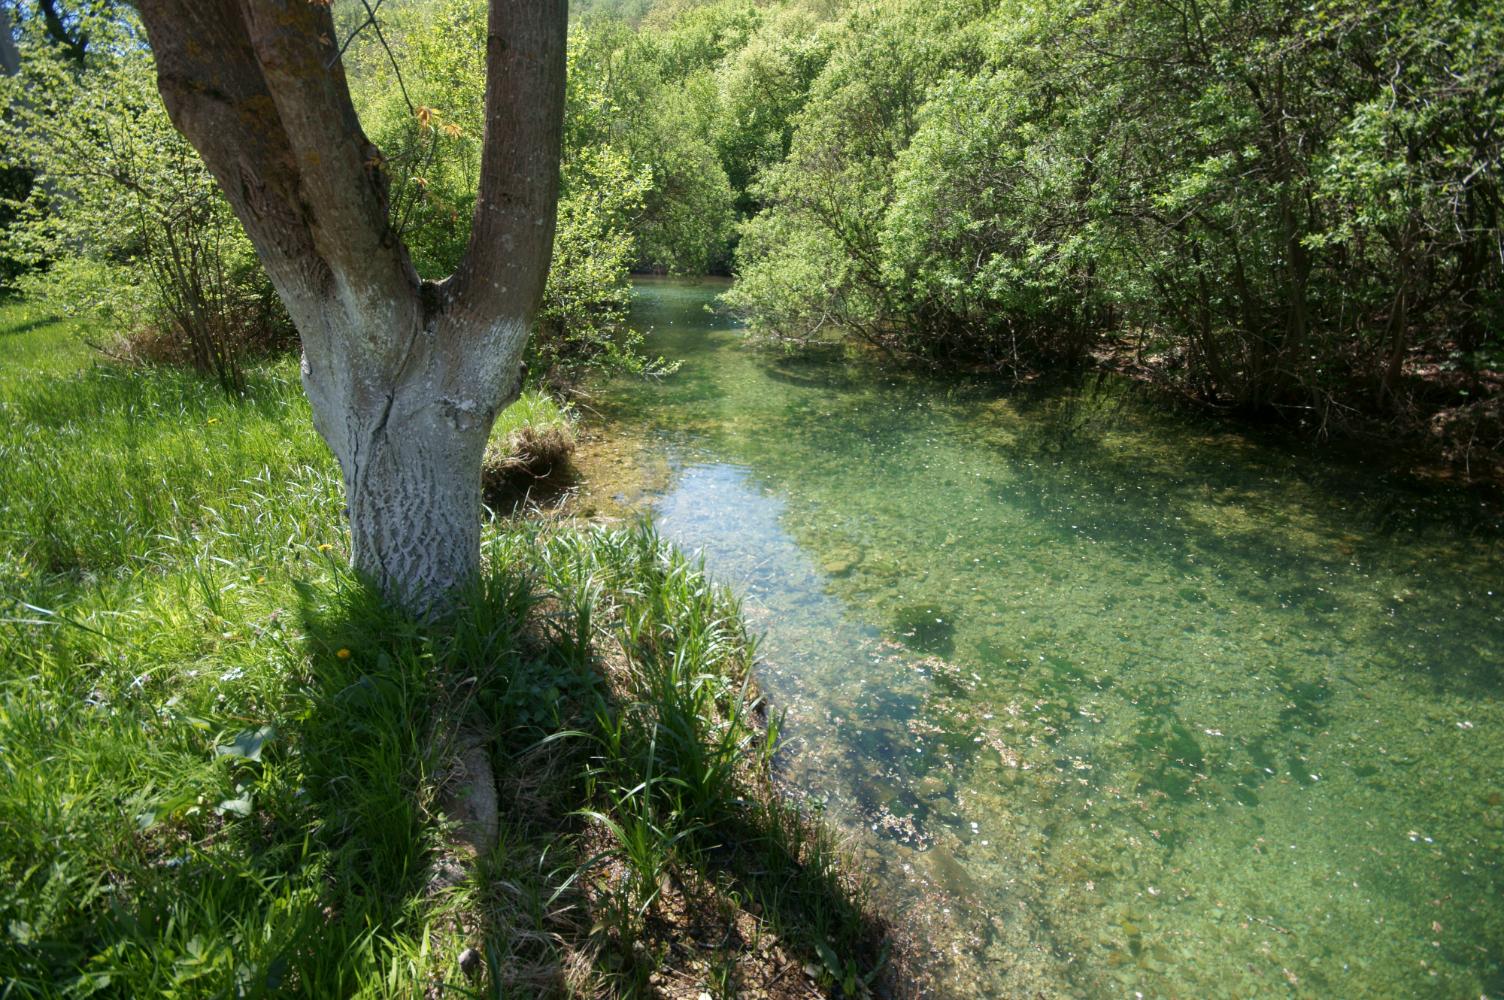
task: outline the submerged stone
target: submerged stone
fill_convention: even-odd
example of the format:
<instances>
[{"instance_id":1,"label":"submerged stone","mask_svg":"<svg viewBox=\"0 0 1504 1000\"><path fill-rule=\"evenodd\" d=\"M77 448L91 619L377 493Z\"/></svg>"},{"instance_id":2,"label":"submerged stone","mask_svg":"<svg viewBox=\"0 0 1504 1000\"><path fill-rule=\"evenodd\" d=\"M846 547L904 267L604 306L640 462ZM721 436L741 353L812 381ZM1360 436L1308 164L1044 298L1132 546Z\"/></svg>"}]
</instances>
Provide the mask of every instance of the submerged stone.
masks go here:
<instances>
[{"instance_id":1,"label":"submerged stone","mask_svg":"<svg viewBox=\"0 0 1504 1000\"><path fill-rule=\"evenodd\" d=\"M916 605L901 609L894 617L889 627L890 635L909 648L921 653L948 657L954 651L956 626L952 615L944 609L933 605Z\"/></svg>"},{"instance_id":2,"label":"submerged stone","mask_svg":"<svg viewBox=\"0 0 1504 1000\"><path fill-rule=\"evenodd\" d=\"M861 550L855 548L837 549L825 557L821 564L821 569L826 575L840 577L849 575L861 562L863 557Z\"/></svg>"}]
</instances>

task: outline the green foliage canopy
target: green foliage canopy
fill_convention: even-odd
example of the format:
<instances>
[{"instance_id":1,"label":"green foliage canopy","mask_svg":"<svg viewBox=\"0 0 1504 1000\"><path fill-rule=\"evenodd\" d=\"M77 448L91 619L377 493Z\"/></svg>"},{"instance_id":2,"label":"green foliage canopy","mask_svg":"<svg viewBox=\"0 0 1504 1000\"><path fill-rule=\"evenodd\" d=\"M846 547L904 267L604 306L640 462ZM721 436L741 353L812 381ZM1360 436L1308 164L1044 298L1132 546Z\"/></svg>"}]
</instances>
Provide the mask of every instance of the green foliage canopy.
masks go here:
<instances>
[{"instance_id":1,"label":"green foliage canopy","mask_svg":"<svg viewBox=\"0 0 1504 1000\"><path fill-rule=\"evenodd\" d=\"M832 30L835 46L798 115L788 157L753 184L764 210L742 227L734 303L762 330L795 342L837 330L912 354L979 360L1018 371L1075 360L1115 338L1127 338L1189 392L1208 402L1324 422L1356 408L1400 416L1428 405L1405 380L1406 368L1427 359L1467 369L1497 364L1501 350L1500 122L1504 14L1496 4L1324 1L1306 10L1272 2L1049 4L1032 2L918 4L897 1L854 7Z\"/></svg>"}]
</instances>

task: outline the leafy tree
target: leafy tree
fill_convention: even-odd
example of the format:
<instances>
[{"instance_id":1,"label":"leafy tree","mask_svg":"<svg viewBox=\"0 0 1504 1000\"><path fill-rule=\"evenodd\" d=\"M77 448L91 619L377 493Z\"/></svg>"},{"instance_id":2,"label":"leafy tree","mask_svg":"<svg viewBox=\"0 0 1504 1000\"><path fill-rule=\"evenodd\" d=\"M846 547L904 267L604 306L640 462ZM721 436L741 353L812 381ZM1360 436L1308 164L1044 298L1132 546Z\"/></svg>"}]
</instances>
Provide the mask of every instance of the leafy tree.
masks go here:
<instances>
[{"instance_id":1,"label":"leafy tree","mask_svg":"<svg viewBox=\"0 0 1504 1000\"><path fill-rule=\"evenodd\" d=\"M26 198L30 191L32 179L30 171L7 163L0 163L0 239L14 223L15 210L12 206ZM0 78L15 76L20 70L20 56L17 48L9 15L4 5L0 3ZM25 271L24 264L11 254L0 248L0 299L6 295L16 277ZM0 108L0 115L10 114L8 108Z\"/></svg>"},{"instance_id":2,"label":"leafy tree","mask_svg":"<svg viewBox=\"0 0 1504 1000\"><path fill-rule=\"evenodd\" d=\"M890 345L907 337L893 299L882 254L883 221L894 197L894 163L914 135L927 90L950 69L974 64L972 41L965 29L978 11L967 3L930 4L915 2L859 8L842 23L833 52L813 85L785 162L764 172L752 192L767 208L743 226L738 254L739 280L728 301L749 315L755 326L797 341L834 329L857 334L876 344Z\"/></svg>"},{"instance_id":3,"label":"leafy tree","mask_svg":"<svg viewBox=\"0 0 1504 1000\"><path fill-rule=\"evenodd\" d=\"M1100 331L1110 308L1100 275L1100 250L1086 219L1100 190L1096 162L1083 147L1081 123L1053 113L1059 105L1054 85L1034 86L1041 78L1018 66L977 74L951 74L933 90L920 115L914 138L897 158L894 174L895 195L883 219L879 244L884 282L893 288L894 305L912 320L916 341L907 345L928 354L979 358L1021 374L1043 363L1078 364Z\"/></svg>"},{"instance_id":4,"label":"leafy tree","mask_svg":"<svg viewBox=\"0 0 1504 1000\"><path fill-rule=\"evenodd\" d=\"M1304 9L1268 0L951 3L925 6L893 0L852 10L831 28L834 49L797 107L787 157L757 171L749 192L760 213L741 228L738 284L729 297L757 328L794 342L840 332L909 354L982 361L1017 371L1077 362L1111 341L1129 344L1155 376L1214 406L1292 417L1322 428L1364 412L1415 424L1447 399L1453 381L1410 377L1421 361L1442 372L1498 363L1504 252L1498 224L1503 11L1494 4L1324 1Z\"/></svg>"},{"instance_id":5,"label":"leafy tree","mask_svg":"<svg viewBox=\"0 0 1504 1000\"><path fill-rule=\"evenodd\" d=\"M682 41L676 33L634 32L623 27L596 23L580 35L576 73L593 81L612 111L605 125L610 143L626 152L634 171L645 177L641 206L629 223L637 245L635 265L639 270L702 273L727 266L734 197L711 138L719 114L718 99L709 67L715 56ZM707 34L696 32L694 41L714 47Z\"/></svg>"},{"instance_id":6,"label":"leafy tree","mask_svg":"<svg viewBox=\"0 0 1504 1000\"><path fill-rule=\"evenodd\" d=\"M286 0L243 7L228 0L145 0L139 5L157 61L159 88L173 120L200 152L248 233L303 340L303 379L318 430L340 462L347 493L354 567L395 601L419 613L443 605L479 571L480 463L495 414L520 390L522 353L543 289L553 234L564 94L566 9L563 2L491 3L487 31L485 135L480 153L480 177L467 250L454 274L438 282L421 280L392 222L389 181L381 153L363 134L349 94L328 5Z\"/></svg>"},{"instance_id":7,"label":"leafy tree","mask_svg":"<svg viewBox=\"0 0 1504 1000\"><path fill-rule=\"evenodd\" d=\"M620 111L604 88L601 74L590 71L591 31L577 29L571 40L559 229L539 324L537 356L541 369L554 380L569 381L588 369L623 370L640 373L663 370L663 360L650 360L641 353L642 336L626 324L631 295L629 273L640 252L632 228L651 183L651 172L633 162L628 151L613 139L612 123Z\"/></svg>"},{"instance_id":8,"label":"leafy tree","mask_svg":"<svg viewBox=\"0 0 1504 1000\"><path fill-rule=\"evenodd\" d=\"M768 9L756 29L739 48L727 53L717 64L716 77L721 102L714 126L715 144L730 185L737 195L736 211L745 217L760 208L753 194L753 185L763 171L782 162L791 149L796 118L804 107L813 84L829 57L833 42L830 24L804 8L790 6Z\"/></svg>"},{"instance_id":9,"label":"leafy tree","mask_svg":"<svg viewBox=\"0 0 1504 1000\"><path fill-rule=\"evenodd\" d=\"M82 66L90 48L91 39L90 24L117 15L122 5L115 0L81 0L65 4L55 0L17 0L14 4L17 24L23 33L57 51L76 66ZM0 21L8 25L9 15L0 9ZM0 31L8 36L10 31ZM0 40L0 50L5 46Z\"/></svg>"}]
</instances>

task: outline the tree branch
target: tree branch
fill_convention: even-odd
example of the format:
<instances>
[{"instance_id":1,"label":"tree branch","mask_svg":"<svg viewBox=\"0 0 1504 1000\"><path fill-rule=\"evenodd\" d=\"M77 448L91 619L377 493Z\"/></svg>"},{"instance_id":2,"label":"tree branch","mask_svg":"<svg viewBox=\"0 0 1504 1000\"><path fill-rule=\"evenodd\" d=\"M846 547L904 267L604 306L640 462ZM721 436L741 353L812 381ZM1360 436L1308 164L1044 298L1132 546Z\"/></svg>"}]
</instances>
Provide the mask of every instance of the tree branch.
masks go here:
<instances>
[{"instance_id":1,"label":"tree branch","mask_svg":"<svg viewBox=\"0 0 1504 1000\"><path fill-rule=\"evenodd\" d=\"M457 316L489 319L503 314L531 318L541 298L553 239L561 146L568 0L490 0L487 45L486 118L480 177L470 240L463 261L443 289L448 309Z\"/></svg>"},{"instance_id":2,"label":"tree branch","mask_svg":"<svg viewBox=\"0 0 1504 1000\"><path fill-rule=\"evenodd\" d=\"M380 153L361 130L341 64L325 65L334 48L334 26L329 7L304 0L238 0L251 45L295 161L314 244L333 270L341 294L370 300L373 295L394 303L414 299L418 280L404 247L388 223L387 176Z\"/></svg>"},{"instance_id":3,"label":"tree branch","mask_svg":"<svg viewBox=\"0 0 1504 1000\"><path fill-rule=\"evenodd\" d=\"M259 66L235 0L140 0L138 7L156 58L159 91L175 125L197 148L235 210L296 321L315 314L329 280L328 266L319 255L308 225L295 158Z\"/></svg>"},{"instance_id":4,"label":"tree branch","mask_svg":"<svg viewBox=\"0 0 1504 1000\"><path fill-rule=\"evenodd\" d=\"M20 64L18 51L14 39L8 13L4 4L0 2L0 75L13 76L19 73Z\"/></svg>"},{"instance_id":5,"label":"tree branch","mask_svg":"<svg viewBox=\"0 0 1504 1000\"><path fill-rule=\"evenodd\" d=\"M88 37L80 28L76 36L69 33L63 17L56 5L55 0L38 0L38 5L42 12L47 33L54 42L63 48L69 58L78 64L83 64L87 53Z\"/></svg>"},{"instance_id":6,"label":"tree branch","mask_svg":"<svg viewBox=\"0 0 1504 1000\"><path fill-rule=\"evenodd\" d=\"M327 66L334 28L328 8L303 0L140 0L138 6L156 57L159 89L175 124L199 150L241 220L304 337L322 327L328 297L340 296L350 317L363 319L368 329L410 329L408 312L417 309L417 277L387 219L386 179L380 154L360 130L341 65Z\"/></svg>"}]
</instances>

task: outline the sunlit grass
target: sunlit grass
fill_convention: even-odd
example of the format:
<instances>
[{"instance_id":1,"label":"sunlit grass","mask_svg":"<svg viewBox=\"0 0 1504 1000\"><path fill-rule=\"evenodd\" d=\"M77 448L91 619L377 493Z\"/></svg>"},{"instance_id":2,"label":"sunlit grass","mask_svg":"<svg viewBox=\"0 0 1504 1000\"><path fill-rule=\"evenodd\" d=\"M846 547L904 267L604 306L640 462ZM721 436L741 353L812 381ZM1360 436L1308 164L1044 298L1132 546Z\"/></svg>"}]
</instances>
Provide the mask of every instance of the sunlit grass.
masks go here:
<instances>
[{"instance_id":1,"label":"sunlit grass","mask_svg":"<svg viewBox=\"0 0 1504 1000\"><path fill-rule=\"evenodd\" d=\"M499 443L505 443L524 428L537 431L553 428L573 430L574 414L569 406L548 393L538 389L527 389L508 407L498 417L491 434L491 441Z\"/></svg>"},{"instance_id":2,"label":"sunlit grass","mask_svg":"<svg viewBox=\"0 0 1504 1000\"><path fill-rule=\"evenodd\" d=\"M313 431L290 359L255 368L242 399L183 372L100 364L66 324L39 324L15 307L0 314L0 337L17 348L0 360L0 905L0 996L411 995L477 989L520 995L633 993L666 955L639 942L665 872L759 904L765 925L812 955L815 942L872 962L871 937L823 832L773 797L765 769L777 735L756 725L747 678L754 650L733 600L649 531L496 522L485 534L487 577L452 621L424 628L389 611L347 572L338 470ZM464 730L487 738L502 800L501 840L478 866L460 864L446 831L444 784L453 735ZM498 434L569 417L547 398L531 392L503 417ZM464 947L485 956L473 980L459 970Z\"/></svg>"}]
</instances>

